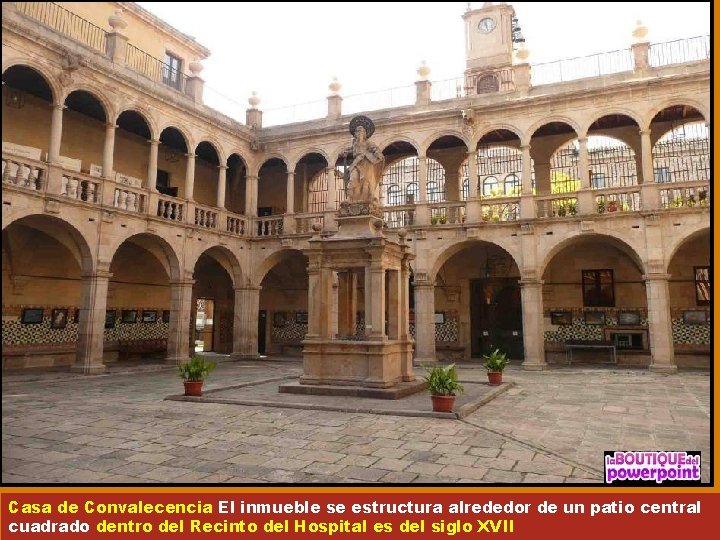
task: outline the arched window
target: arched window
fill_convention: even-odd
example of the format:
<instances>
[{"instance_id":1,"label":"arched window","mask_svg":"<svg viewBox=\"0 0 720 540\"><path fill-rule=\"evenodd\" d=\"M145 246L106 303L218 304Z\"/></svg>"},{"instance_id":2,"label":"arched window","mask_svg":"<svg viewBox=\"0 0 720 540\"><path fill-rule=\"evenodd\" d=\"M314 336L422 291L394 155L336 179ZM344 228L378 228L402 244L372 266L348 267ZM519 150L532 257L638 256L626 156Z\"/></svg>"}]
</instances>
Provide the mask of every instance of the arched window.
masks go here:
<instances>
[{"instance_id":1,"label":"arched window","mask_svg":"<svg viewBox=\"0 0 720 540\"><path fill-rule=\"evenodd\" d=\"M487 176L483 181L482 187L482 192L483 196L498 196L498 179L494 176Z\"/></svg>"},{"instance_id":2,"label":"arched window","mask_svg":"<svg viewBox=\"0 0 720 540\"><path fill-rule=\"evenodd\" d=\"M387 193L387 205L398 205L403 204L401 197L401 191L399 186L395 184L388 186Z\"/></svg>"},{"instance_id":3,"label":"arched window","mask_svg":"<svg viewBox=\"0 0 720 540\"><path fill-rule=\"evenodd\" d=\"M428 181L427 185L428 197L428 201L432 203L433 202L440 202L444 199L440 196L442 195L438 181Z\"/></svg>"},{"instance_id":4,"label":"arched window","mask_svg":"<svg viewBox=\"0 0 720 540\"><path fill-rule=\"evenodd\" d=\"M505 177L504 184L504 194L507 196L511 196L520 195L521 191L521 185L520 178L514 174L510 174Z\"/></svg>"},{"instance_id":5,"label":"arched window","mask_svg":"<svg viewBox=\"0 0 720 540\"><path fill-rule=\"evenodd\" d=\"M467 200L469 197L469 178L465 177L462 182L462 200Z\"/></svg>"},{"instance_id":6,"label":"arched window","mask_svg":"<svg viewBox=\"0 0 720 540\"><path fill-rule=\"evenodd\" d=\"M405 204L415 204L419 197L419 185L416 183L409 183L406 188L406 197Z\"/></svg>"},{"instance_id":7,"label":"arched window","mask_svg":"<svg viewBox=\"0 0 720 540\"><path fill-rule=\"evenodd\" d=\"M498 78L493 74L490 74L479 77L477 81L477 94L493 93L498 92L500 87Z\"/></svg>"}]
</instances>

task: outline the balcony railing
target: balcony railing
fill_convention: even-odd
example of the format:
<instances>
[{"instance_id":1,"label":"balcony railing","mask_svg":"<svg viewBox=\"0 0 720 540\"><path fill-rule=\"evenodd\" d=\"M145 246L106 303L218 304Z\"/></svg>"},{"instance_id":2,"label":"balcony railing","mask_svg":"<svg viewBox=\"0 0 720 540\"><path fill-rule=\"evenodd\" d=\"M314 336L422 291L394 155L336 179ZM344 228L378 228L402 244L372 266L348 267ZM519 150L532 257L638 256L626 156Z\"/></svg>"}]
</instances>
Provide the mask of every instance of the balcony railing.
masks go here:
<instances>
[{"instance_id":1,"label":"balcony railing","mask_svg":"<svg viewBox=\"0 0 720 540\"><path fill-rule=\"evenodd\" d=\"M656 67L709 59L710 55L710 35L677 40L662 43L652 44L649 49L649 62L652 67Z\"/></svg>"},{"instance_id":2,"label":"balcony railing","mask_svg":"<svg viewBox=\"0 0 720 540\"><path fill-rule=\"evenodd\" d=\"M166 85L179 91L185 94L188 77L169 65L128 43L126 51L126 65L136 71L155 81L161 82Z\"/></svg>"},{"instance_id":3,"label":"balcony railing","mask_svg":"<svg viewBox=\"0 0 720 540\"><path fill-rule=\"evenodd\" d=\"M605 75L634 70L634 61L630 48L615 51L598 53L593 55L560 60L552 62L532 65L532 85L536 86Z\"/></svg>"},{"instance_id":4,"label":"balcony railing","mask_svg":"<svg viewBox=\"0 0 720 540\"><path fill-rule=\"evenodd\" d=\"M324 217L323 213L307 213L305 214L296 215L295 219L296 233L299 234L309 234L313 232L312 225L318 224L321 228L324 224Z\"/></svg>"},{"instance_id":5,"label":"balcony railing","mask_svg":"<svg viewBox=\"0 0 720 540\"><path fill-rule=\"evenodd\" d=\"M19 12L32 18L56 31L99 51L105 53L107 32L101 28L84 19L55 3L49 2L15 2L16 7Z\"/></svg>"},{"instance_id":6,"label":"balcony railing","mask_svg":"<svg viewBox=\"0 0 720 540\"><path fill-rule=\"evenodd\" d=\"M65 172L62 177L62 186L60 194L70 199L86 202L92 204L100 203L99 198L101 182L97 177L93 177L82 173L72 172Z\"/></svg>"},{"instance_id":7,"label":"balcony railing","mask_svg":"<svg viewBox=\"0 0 720 540\"><path fill-rule=\"evenodd\" d=\"M11 156L2 155L2 183L24 188L34 191L40 191L43 189L47 173L44 163L31 161L26 158L19 160Z\"/></svg>"}]
</instances>

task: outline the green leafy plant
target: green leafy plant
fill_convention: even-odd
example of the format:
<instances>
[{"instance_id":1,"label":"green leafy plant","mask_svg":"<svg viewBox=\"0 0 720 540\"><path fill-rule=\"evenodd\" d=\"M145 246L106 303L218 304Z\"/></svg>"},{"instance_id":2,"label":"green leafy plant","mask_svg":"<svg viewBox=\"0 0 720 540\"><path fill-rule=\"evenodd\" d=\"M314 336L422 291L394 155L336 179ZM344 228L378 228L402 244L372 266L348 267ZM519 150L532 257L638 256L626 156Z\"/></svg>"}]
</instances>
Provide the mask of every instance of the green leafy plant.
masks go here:
<instances>
[{"instance_id":1,"label":"green leafy plant","mask_svg":"<svg viewBox=\"0 0 720 540\"><path fill-rule=\"evenodd\" d=\"M438 222L441 224L446 224L447 222L447 217L444 215L440 215L438 219Z\"/></svg>"},{"instance_id":2,"label":"green leafy plant","mask_svg":"<svg viewBox=\"0 0 720 540\"><path fill-rule=\"evenodd\" d=\"M483 356L485 363L485 367L488 372L502 372L510 361L505 353L501 353L499 349L495 349L493 352L488 355Z\"/></svg>"},{"instance_id":3,"label":"green leafy plant","mask_svg":"<svg viewBox=\"0 0 720 540\"><path fill-rule=\"evenodd\" d=\"M216 368L216 362L207 360L195 354L191 359L191 360L183 364L178 367L179 375L181 377L186 381L195 382L201 381Z\"/></svg>"},{"instance_id":4,"label":"green leafy plant","mask_svg":"<svg viewBox=\"0 0 720 540\"><path fill-rule=\"evenodd\" d=\"M573 215L573 216L577 214L577 203L575 202L568 202L566 206L568 215Z\"/></svg>"},{"instance_id":5,"label":"green leafy plant","mask_svg":"<svg viewBox=\"0 0 720 540\"><path fill-rule=\"evenodd\" d=\"M601 214L605 212L605 203L603 200L599 200L597 203L597 212Z\"/></svg>"},{"instance_id":6,"label":"green leafy plant","mask_svg":"<svg viewBox=\"0 0 720 540\"><path fill-rule=\"evenodd\" d=\"M438 221L438 217L436 216L431 216L431 225L437 225Z\"/></svg>"},{"instance_id":7,"label":"green leafy plant","mask_svg":"<svg viewBox=\"0 0 720 540\"><path fill-rule=\"evenodd\" d=\"M454 363L445 367L440 366L427 369L427 374L424 378L427 384L427 388L431 395L446 396L453 396L463 392L464 388L458 381L458 376Z\"/></svg>"}]
</instances>

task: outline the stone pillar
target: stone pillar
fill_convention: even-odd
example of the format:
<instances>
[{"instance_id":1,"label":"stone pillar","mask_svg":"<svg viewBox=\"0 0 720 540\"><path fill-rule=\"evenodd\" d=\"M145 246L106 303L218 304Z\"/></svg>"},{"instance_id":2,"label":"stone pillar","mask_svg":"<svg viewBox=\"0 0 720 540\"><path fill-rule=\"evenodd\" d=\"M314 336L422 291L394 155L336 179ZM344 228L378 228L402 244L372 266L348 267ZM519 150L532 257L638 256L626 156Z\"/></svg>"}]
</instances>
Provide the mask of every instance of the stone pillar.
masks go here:
<instances>
[{"instance_id":1,"label":"stone pillar","mask_svg":"<svg viewBox=\"0 0 720 540\"><path fill-rule=\"evenodd\" d=\"M48 163L58 163L59 161L62 135L63 111L65 107L64 104L52 104L52 110L50 134L50 138L48 150Z\"/></svg>"},{"instance_id":2,"label":"stone pillar","mask_svg":"<svg viewBox=\"0 0 720 540\"><path fill-rule=\"evenodd\" d=\"M401 314L403 310L401 305L402 297L402 285L400 281L400 270L389 270L386 277L388 281L387 309L388 315L388 338L392 340L400 340L402 331L401 327L402 323Z\"/></svg>"},{"instance_id":3,"label":"stone pillar","mask_svg":"<svg viewBox=\"0 0 720 540\"><path fill-rule=\"evenodd\" d=\"M427 164L427 156L418 156L418 177L419 199L416 203L415 224L420 225L430 225L430 215L427 205L428 201L427 188L427 175L428 171Z\"/></svg>"},{"instance_id":4,"label":"stone pillar","mask_svg":"<svg viewBox=\"0 0 720 540\"><path fill-rule=\"evenodd\" d=\"M342 336L354 336L356 333L357 296L358 284L358 276L356 272L349 268L346 272L339 274L339 289L338 312L338 333Z\"/></svg>"},{"instance_id":5,"label":"stone pillar","mask_svg":"<svg viewBox=\"0 0 720 540\"><path fill-rule=\"evenodd\" d=\"M435 350L434 295L434 283L427 281L415 281L414 285L415 303L415 340L416 344L415 353L415 358L417 362L436 362Z\"/></svg>"},{"instance_id":6,"label":"stone pillar","mask_svg":"<svg viewBox=\"0 0 720 540\"><path fill-rule=\"evenodd\" d=\"M634 70L637 72L642 72L650 68L649 59L649 52L650 42L640 42L638 43L633 43L631 46L634 62Z\"/></svg>"},{"instance_id":7,"label":"stone pillar","mask_svg":"<svg viewBox=\"0 0 720 540\"><path fill-rule=\"evenodd\" d=\"M126 57L128 37L121 33L127 26L127 23L122 16L122 10L117 10L108 18L108 22L112 29L106 36L106 53L114 63L122 65L126 64Z\"/></svg>"},{"instance_id":8,"label":"stone pillar","mask_svg":"<svg viewBox=\"0 0 720 540\"><path fill-rule=\"evenodd\" d=\"M187 159L186 166L185 191L185 198L189 201L193 200L194 183L195 165L195 161L196 155L193 153L186 154Z\"/></svg>"},{"instance_id":9,"label":"stone pillar","mask_svg":"<svg viewBox=\"0 0 720 540\"><path fill-rule=\"evenodd\" d=\"M398 301L399 305L398 324L399 339L405 341L412 343L409 331L409 291L410 271L409 262L406 258L402 263L399 273L399 297ZM402 380L407 382L416 380L413 368L413 355L411 352L403 356L403 360L401 366Z\"/></svg>"},{"instance_id":10,"label":"stone pillar","mask_svg":"<svg viewBox=\"0 0 720 540\"><path fill-rule=\"evenodd\" d=\"M192 308L192 293L194 280L190 279L186 280L180 280L170 281L171 295L170 317L168 341L166 363L178 365L186 361L191 355L189 348Z\"/></svg>"},{"instance_id":11,"label":"stone pillar","mask_svg":"<svg viewBox=\"0 0 720 540\"><path fill-rule=\"evenodd\" d=\"M590 179L589 154L587 145L588 141L586 136L578 137L579 146L578 169L580 180L580 188L577 195L578 201L577 207L578 214L594 214L596 211L593 194L591 190Z\"/></svg>"},{"instance_id":12,"label":"stone pillar","mask_svg":"<svg viewBox=\"0 0 720 540\"><path fill-rule=\"evenodd\" d=\"M328 106L327 119L337 119L341 117L342 113L342 97L339 95L331 95L327 97Z\"/></svg>"},{"instance_id":13,"label":"stone pillar","mask_svg":"<svg viewBox=\"0 0 720 540\"><path fill-rule=\"evenodd\" d=\"M547 365L545 360L544 327L542 289L543 281L536 279L524 279L520 281L521 292L523 332L524 358L522 367L527 370L543 370Z\"/></svg>"},{"instance_id":14,"label":"stone pillar","mask_svg":"<svg viewBox=\"0 0 720 540\"><path fill-rule=\"evenodd\" d=\"M432 92L431 94L432 83L428 80L421 80L415 82L416 88L416 105L422 106L425 105L429 105L431 102Z\"/></svg>"},{"instance_id":15,"label":"stone pillar","mask_svg":"<svg viewBox=\"0 0 720 540\"><path fill-rule=\"evenodd\" d=\"M106 127L103 151L102 172L104 178L111 178L113 170L114 147L116 124L108 123Z\"/></svg>"},{"instance_id":16,"label":"stone pillar","mask_svg":"<svg viewBox=\"0 0 720 540\"><path fill-rule=\"evenodd\" d=\"M147 178L147 187L150 191L155 192L157 191L157 174L158 152L160 140L153 139L149 140L150 148Z\"/></svg>"},{"instance_id":17,"label":"stone pillar","mask_svg":"<svg viewBox=\"0 0 720 540\"><path fill-rule=\"evenodd\" d=\"M106 271L97 271L95 274L82 276L82 303L80 311L78 326L78 341L76 353L76 361L71 370L86 374L101 373L105 371L103 360L105 314L106 310L109 280L112 274Z\"/></svg>"},{"instance_id":18,"label":"stone pillar","mask_svg":"<svg viewBox=\"0 0 720 540\"><path fill-rule=\"evenodd\" d=\"M644 130L640 130L641 150L641 172L639 180L642 184L641 189L641 204L643 210L651 210L659 208L661 204L659 190L655 183L652 149L651 132L649 128Z\"/></svg>"},{"instance_id":19,"label":"stone pillar","mask_svg":"<svg viewBox=\"0 0 720 540\"><path fill-rule=\"evenodd\" d=\"M478 174L477 151L471 151L467 153L468 167L468 201L477 198L478 194Z\"/></svg>"},{"instance_id":20,"label":"stone pillar","mask_svg":"<svg viewBox=\"0 0 720 540\"><path fill-rule=\"evenodd\" d=\"M527 95L531 87L531 67L529 63L525 62L513 66L515 89L522 95Z\"/></svg>"},{"instance_id":21,"label":"stone pillar","mask_svg":"<svg viewBox=\"0 0 720 540\"><path fill-rule=\"evenodd\" d=\"M223 209L225 208L226 190L226 178L227 166L221 164L218 168L217 202L217 207Z\"/></svg>"},{"instance_id":22,"label":"stone pillar","mask_svg":"<svg viewBox=\"0 0 720 540\"><path fill-rule=\"evenodd\" d=\"M366 332L371 338L380 339L385 336L385 271L380 261L375 261L368 267L366 267L366 280L365 297L367 302L368 296L371 296L371 302L369 310L366 305L366 329L370 328L370 332Z\"/></svg>"},{"instance_id":23,"label":"stone pillar","mask_svg":"<svg viewBox=\"0 0 720 540\"><path fill-rule=\"evenodd\" d=\"M537 216L535 200L534 201L532 186L532 163L529 143L520 146L522 155L521 160L522 174L522 188L520 204L520 215L521 219L533 219Z\"/></svg>"},{"instance_id":24,"label":"stone pillar","mask_svg":"<svg viewBox=\"0 0 720 540\"><path fill-rule=\"evenodd\" d=\"M674 356L674 350L672 326L669 297L668 274L658 273L649 273L644 276L647 296L649 336L652 359L650 370L665 373L673 373L677 372Z\"/></svg>"},{"instance_id":25,"label":"stone pillar","mask_svg":"<svg viewBox=\"0 0 720 540\"><path fill-rule=\"evenodd\" d=\"M259 358L258 347L258 332L260 287L255 286L235 287L233 338L233 351L230 358L234 360Z\"/></svg>"},{"instance_id":26,"label":"stone pillar","mask_svg":"<svg viewBox=\"0 0 720 540\"><path fill-rule=\"evenodd\" d=\"M258 176L252 175L246 175L245 215L252 217L257 216L257 207L258 185Z\"/></svg>"},{"instance_id":27,"label":"stone pillar","mask_svg":"<svg viewBox=\"0 0 720 540\"><path fill-rule=\"evenodd\" d=\"M295 185L294 181L295 177L295 172L287 172L286 189L286 214L294 214L294 205Z\"/></svg>"},{"instance_id":28,"label":"stone pillar","mask_svg":"<svg viewBox=\"0 0 720 540\"><path fill-rule=\"evenodd\" d=\"M549 195L551 192L551 166L549 162L540 163L536 161L534 165L535 169L537 195Z\"/></svg>"}]
</instances>

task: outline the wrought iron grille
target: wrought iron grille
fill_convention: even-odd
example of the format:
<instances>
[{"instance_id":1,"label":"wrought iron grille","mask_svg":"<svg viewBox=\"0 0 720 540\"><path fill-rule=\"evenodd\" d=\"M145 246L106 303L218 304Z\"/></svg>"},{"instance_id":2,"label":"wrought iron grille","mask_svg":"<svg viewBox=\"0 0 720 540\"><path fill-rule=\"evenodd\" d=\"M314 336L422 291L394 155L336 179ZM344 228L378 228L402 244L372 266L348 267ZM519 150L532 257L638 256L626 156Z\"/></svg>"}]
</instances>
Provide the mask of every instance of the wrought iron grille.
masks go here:
<instances>
[{"instance_id":1,"label":"wrought iron grille","mask_svg":"<svg viewBox=\"0 0 720 540\"><path fill-rule=\"evenodd\" d=\"M653 146L653 165L655 172L655 180L662 183L667 182L679 182L701 180L710 181L710 159L708 131L705 125L698 123L680 126L664 136Z\"/></svg>"},{"instance_id":2,"label":"wrought iron grille","mask_svg":"<svg viewBox=\"0 0 720 540\"><path fill-rule=\"evenodd\" d=\"M136 71L155 81L160 82L185 94L188 77L164 62L152 56L131 44L127 43L126 62L127 66Z\"/></svg>"},{"instance_id":3,"label":"wrought iron grille","mask_svg":"<svg viewBox=\"0 0 720 540\"><path fill-rule=\"evenodd\" d=\"M522 152L516 148L505 146L494 146L484 145L479 147L477 153L478 175L478 194L484 197L501 196L520 196L522 189ZM466 201L469 196L469 178L468 163L466 159L460 168L460 176L462 184L462 199ZM534 187L534 172L531 168L532 181Z\"/></svg>"},{"instance_id":4,"label":"wrought iron grille","mask_svg":"<svg viewBox=\"0 0 720 540\"><path fill-rule=\"evenodd\" d=\"M604 137L590 136L588 142L589 149L590 177L591 188L596 189L631 186L638 184L636 156L632 149L627 145L618 141Z\"/></svg>"},{"instance_id":5,"label":"wrought iron grille","mask_svg":"<svg viewBox=\"0 0 720 540\"><path fill-rule=\"evenodd\" d=\"M396 187L400 193L407 193L408 186L413 184L417 187L419 174L418 167L419 161L417 157L410 157L398 161L388 166L385 170L381 180L381 205L396 205L405 204L405 202L397 198L389 192Z\"/></svg>"},{"instance_id":6,"label":"wrought iron grille","mask_svg":"<svg viewBox=\"0 0 720 540\"><path fill-rule=\"evenodd\" d=\"M58 32L63 34L92 48L105 53L107 32L101 28L84 19L55 3L49 2L15 2L16 7L19 12L34 19Z\"/></svg>"},{"instance_id":7,"label":"wrought iron grille","mask_svg":"<svg viewBox=\"0 0 720 540\"><path fill-rule=\"evenodd\" d=\"M649 64L654 67L709 59L710 55L710 36L707 35L661 43L651 44L649 51Z\"/></svg>"},{"instance_id":8,"label":"wrought iron grille","mask_svg":"<svg viewBox=\"0 0 720 540\"><path fill-rule=\"evenodd\" d=\"M317 172L311 179L308 184L308 212L312 213L325 211L328 199L328 169L326 168ZM339 166L334 169L336 181L337 199L338 204L345 200L344 167Z\"/></svg>"},{"instance_id":9,"label":"wrought iron grille","mask_svg":"<svg viewBox=\"0 0 720 540\"><path fill-rule=\"evenodd\" d=\"M579 152L576 140L572 142L556 151L553 155L550 162L550 173L551 193L569 193L577 191L580 185L578 162Z\"/></svg>"}]
</instances>

